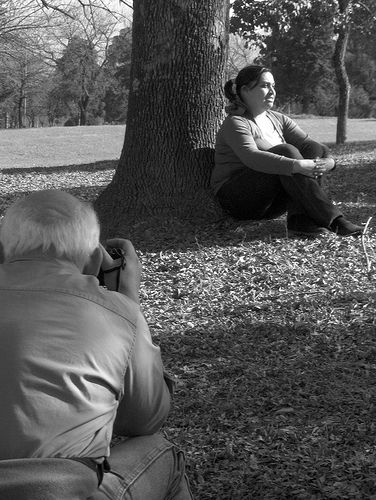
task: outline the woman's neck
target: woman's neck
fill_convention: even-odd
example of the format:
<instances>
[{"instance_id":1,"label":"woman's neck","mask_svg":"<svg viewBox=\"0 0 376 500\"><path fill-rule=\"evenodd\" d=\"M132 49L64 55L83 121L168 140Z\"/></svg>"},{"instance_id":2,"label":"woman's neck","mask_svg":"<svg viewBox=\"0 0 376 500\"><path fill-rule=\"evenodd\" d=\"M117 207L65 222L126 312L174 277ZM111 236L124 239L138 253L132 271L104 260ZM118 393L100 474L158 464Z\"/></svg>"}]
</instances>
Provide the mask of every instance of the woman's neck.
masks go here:
<instances>
[{"instance_id":1,"label":"woman's neck","mask_svg":"<svg viewBox=\"0 0 376 500\"><path fill-rule=\"evenodd\" d=\"M259 112L253 113L252 114L253 118L256 119L261 119L266 116L267 112L268 111L264 110Z\"/></svg>"},{"instance_id":2,"label":"woman's neck","mask_svg":"<svg viewBox=\"0 0 376 500\"><path fill-rule=\"evenodd\" d=\"M254 112L250 111L247 107L246 116L249 118L254 120L261 119L267 116L267 110L263 110L258 112Z\"/></svg>"}]
</instances>

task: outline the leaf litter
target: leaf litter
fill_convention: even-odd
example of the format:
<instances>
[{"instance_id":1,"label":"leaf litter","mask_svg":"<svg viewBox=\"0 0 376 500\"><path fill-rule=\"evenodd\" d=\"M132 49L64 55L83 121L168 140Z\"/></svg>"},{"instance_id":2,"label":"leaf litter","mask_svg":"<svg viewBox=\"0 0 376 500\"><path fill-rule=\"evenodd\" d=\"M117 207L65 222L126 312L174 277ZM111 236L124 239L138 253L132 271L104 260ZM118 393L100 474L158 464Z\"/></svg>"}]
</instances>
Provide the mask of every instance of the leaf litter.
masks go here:
<instances>
[{"instance_id":1,"label":"leaf litter","mask_svg":"<svg viewBox=\"0 0 376 500\"><path fill-rule=\"evenodd\" d=\"M369 223L363 249L360 238L339 238L333 235L317 240L288 240L282 219L260 223L240 222L229 219L190 226L175 220L159 222L158 227L151 227L152 241L135 228L135 241L143 268L141 303L155 340L161 347L166 367L177 376L178 383L172 410L163 432L186 451L188 473L195 498L232 500L253 499L376 499L376 404L375 248L376 239L373 223ZM353 221L364 222L375 213L375 146L365 148L347 145L335 150L339 166L326 182L332 197ZM109 166L82 169L78 167L59 171L2 172L0 176L1 212L16 198L32 190L52 187L66 190L91 201L111 180L114 171ZM367 260L372 267L367 272Z\"/></svg>"}]
</instances>

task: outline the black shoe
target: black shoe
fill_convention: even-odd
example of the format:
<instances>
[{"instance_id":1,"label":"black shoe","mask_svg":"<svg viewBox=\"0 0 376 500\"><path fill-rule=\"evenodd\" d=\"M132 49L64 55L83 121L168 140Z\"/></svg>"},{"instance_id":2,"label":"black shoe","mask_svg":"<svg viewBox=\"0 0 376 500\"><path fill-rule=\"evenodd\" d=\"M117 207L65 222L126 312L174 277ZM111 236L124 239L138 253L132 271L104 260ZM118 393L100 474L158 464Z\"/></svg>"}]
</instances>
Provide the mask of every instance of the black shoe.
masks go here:
<instances>
[{"instance_id":1,"label":"black shoe","mask_svg":"<svg viewBox=\"0 0 376 500\"><path fill-rule=\"evenodd\" d=\"M329 231L327 228L319 226L311 219L307 216L303 215L294 215L288 219L287 224L288 233L288 237L300 237L317 238L329 233Z\"/></svg>"},{"instance_id":2,"label":"black shoe","mask_svg":"<svg viewBox=\"0 0 376 500\"><path fill-rule=\"evenodd\" d=\"M363 231L363 227L354 224L347 220L342 216L340 216L335 219L330 226L330 231L334 232L340 236L355 236L361 234Z\"/></svg>"}]
</instances>

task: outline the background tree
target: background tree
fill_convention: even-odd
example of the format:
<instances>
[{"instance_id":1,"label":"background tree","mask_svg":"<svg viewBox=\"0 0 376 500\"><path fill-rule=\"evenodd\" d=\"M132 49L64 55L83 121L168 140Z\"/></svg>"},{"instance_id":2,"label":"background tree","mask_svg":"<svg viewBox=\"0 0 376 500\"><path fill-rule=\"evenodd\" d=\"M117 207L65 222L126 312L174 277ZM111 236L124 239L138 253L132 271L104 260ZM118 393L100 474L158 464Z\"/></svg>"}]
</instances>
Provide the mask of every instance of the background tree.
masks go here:
<instances>
[{"instance_id":1,"label":"background tree","mask_svg":"<svg viewBox=\"0 0 376 500\"><path fill-rule=\"evenodd\" d=\"M49 75L48 69L40 58L26 51L12 50L8 49L7 53L0 53L0 103L3 119L3 127L24 127L37 125L39 120L43 120L46 115L45 109L46 95L46 86Z\"/></svg>"},{"instance_id":2,"label":"background tree","mask_svg":"<svg viewBox=\"0 0 376 500\"><path fill-rule=\"evenodd\" d=\"M237 74L241 68L249 64L253 64L258 57L260 53L260 51L258 47L247 44L247 41L237 33L231 33L229 36L229 41L228 56L226 68L226 76L225 80L236 77Z\"/></svg>"},{"instance_id":3,"label":"background tree","mask_svg":"<svg viewBox=\"0 0 376 500\"><path fill-rule=\"evenodd\" d=\"M121 30L119 34L113 38L108 50L106 61L104 65L104 70L106 77L106 92L104 97L106 122L117 122L124 123L126 119L129 89L130 87L130 73L131 61L132 35L131 26Z\"/></svg>"},{"instance_id":4,"label":"background tree","mask_svg":"<svg viewBox=\"0 0 376 500\"><path fill-rule=\"evenodd\" d=\"M337 131L337 143L343 143L346 138L346 125L348 113L350 86L345 64L346 52L352 25L356 25L357 29L363 29L374 24L375 11L376 7L373 0L364 0L360 2L353 0L315 0L311 1L305 0L262 0L251 3L245 0L235 0L233 6L235 14L232 21L232 28L241 32L247 38L265 47L265 41L279 33L290 34L290 39L295 41L295 50L287 52L291 58L295 58L294 54L301 53L299 48L306 39L314 41L311 47L304 47L307 52L308 61L311 66L316 54L317 61L332 60L338 84ZM317 36L317 23L312 23L312 28L310 29L304 18L312 17L317 15L327 32L323 40L328 41L328 37L332 36L335 41L333 51L324 53L321 51L324 47ZM302 25L306 26L303 39L301 32L295 32L296 28ZM304 71L304 65L300 67L299 74ZM281 52L283 48L282 43L279 47ZM322 91L318 89L318 96Z\"/></svg>"},{"instance_id":5,"label":"background tree","mask_svg":"<svg viewBox=\"0 0 376 500\"><path fill-rule=\"evenodd\" d=\"M59 87L53 89L50 101L50 105L54 96L61 95L57 106L50 106L50 114L54 108L60 112L63 104L67 109L70 116L67 124L78 124L83 125L99 123L104 121L104 97L107 89L110 85L111 75L108 71L104 71L107 61L110 46L117 29L118 23L117 16L113 17L111 13L104 8L100 8L101 4L100 0L82 3L83 9L76 2L60 3L54 2L54 7L66 12L65 23L60 23L59 28L54 30L50 37L48 46L50 60L56 65L55 84ZM63 15L54 11L54 16L60 19ZM56 57L61 52L60 57Z\"/></svg>"},{"instance_id":6,"label":"background tree","mask_svg":"<svg viewBox=\"0 0 376 500\"><path fill-rule=\"evenodd\" d=\"M63 120L73 113L75 122L86 123L97 123L104 115L104 95L111 84L104 81L111 76L100 68L105 64L109 46L113 37L119 29L119 23L123 17L113 5L109 10L108 3L101 0L90 0L86 3L75 0L53 0L47 2L43 0L0 0L0 67L7 68L7 76L2 78L0 84L0 104L5 116L4 125L27 126L45 121L44 117L48 114L50 123L56 123L59 117ZM54 85L60 85L59 89L50 90L51 85L44 82L43 87L32 84L37 61L44 75L49 74L59 65L57 73L52 79ZM67 71L68 61L63 57L67 50L74 61L70 69L70 87L64 80L62 69L63 62ZM7 92L9 82L13 82L13 91L10 97ZM18 108L18 118L12 116ZM56 96L60 96L54 104L53 100ZM75 107L75 111L69 111L69 107ZM80 92L76 89L80 81ZM92 64L94 56L96 67ZM41 88L45 91L44 95L40 92ZM90 64L92 71L88 71ZM63 96L59 93L64 90ZM40 116L35 115L37 110Z\"/></svg>"},{"instance_id":7,"label":"background tree","mask_svg":"<svg viewBox=\"0 0 376 500\"><path fill-rule=\"evenodd\" d=\"M91 43L78 37L74 37L69 43L61 58L57 61L56 72L57 86L53 91L54 95L60 95L60 99L70 111L72 124L87 125L88 112L89 104L97 92L97 80L100 73L100 67L97 62L97 55Z\"/></svg>"},{"instance_id":8,"label":"background tree","mask_svg":"<svg viewBox=\"0 0 376 500\"><path fill-rule=\"evenodd\" d=\"M34 2L23 2L15 0L1 0L0 5L0 106L3 118L2 125L20 127L29 125L35 121L35 113L38 99L36 95L31 99L32 95L41 93L41 82L45 80L47 72L40 57L32 51L33 40L35 39L37 29L42 32L49 26L41 6Z\"/></svg>"},{"instance_id":9,"label":"background tree","mask_svg":"<svg viewBox=\"0 0 376 500\"><path fill-rule=\"evenodd\" d=\"M288 104L288 112L293 112L307 114L312 112L312 106L320 93L321 89L335 102L336 89L332 82L334 78L334 72L330 60L326 57L333 52L334 44L330 18L328 19L328 8L321 3L315 3L308 5L302 5L299 11L299 15L292 16L288 30L278 23L274 26L270 35L265 40L265 44L260 55L267 66L271 68L275 76L277 84L277 105Z\"/></svg>"},{"instance_id":10,"label":"background tree","mask_svg":"<svg viewBox=\"0 0 376 500\"><path fill-rule=\"evenodd\" d=\"M338 114L336 140L337 144L341 144L345 142L347 137L347 122L350 98L350 93L351 87L346 65L346 55L351 31L355 28L365 33L371 32L376 22L376 5L374 0L364 0L360 1L354 0L337 0L335 3L336 11L333 20L336 40L333 57L333 62L339 90L338 101Z\"/></svg>"},{"instance_id":11,"label":"background tree","mask_svg":"<svg viewBox=\"0 0 376 500\"><path fill-rule=\"evenodd\" d=\"M352 0L338 0L338 17L336 20L336 30L337 38L333 57L333 61L339 89L338 104L338 114L336 140L337 144L343 144L347 137L347 120L349 107L350 93L351 87L345 64L345 60L351 27L351 16L353 5Z\"/></svg>"},{"instance_id":12,"label":"background tree","mask_svg":"<svg viewBox=\"0 0 376 500\"><path fill-rule=\"evenodd\" d=\"M134 5L131 78L127 123L124 146L118 167L111 183L99 198L97 204L105 228L111 233L126 234L131 222L142 215L166 214L184 216L196 215L206 209L209 201L208 185L212 163L215 135L222 119L223 100L222 91L227 49L229 5L228 0L186 1L166 0L138 0Z\"/></svg>"},{"instance_id":13,"label":"background tree","mask_svg":"<svg viewBox=\"0 0 376 500\"><path fill-rule=\"evenodd\" d=\"M353 117L362 118L368 118L376 115L376 23L372 34L368 35L357 30L353 30L349 43L346 65L352 86L352 91L350 96L349 115Z\"/></svg>"}]
</instances>

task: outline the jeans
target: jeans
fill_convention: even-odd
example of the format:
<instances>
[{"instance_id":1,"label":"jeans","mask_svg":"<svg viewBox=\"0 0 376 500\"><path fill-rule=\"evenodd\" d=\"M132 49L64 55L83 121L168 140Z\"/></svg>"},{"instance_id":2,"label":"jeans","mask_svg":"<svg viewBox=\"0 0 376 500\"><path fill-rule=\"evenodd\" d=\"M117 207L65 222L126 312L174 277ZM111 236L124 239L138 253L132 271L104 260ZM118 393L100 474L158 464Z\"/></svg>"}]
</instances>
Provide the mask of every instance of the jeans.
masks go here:
<instances>
[{"instance_id":1,"label":"jeans","mask_svg":"<svg viewBox=\"0 0 376 500\"><path fill-rule=\"evenodd\" d=\"M278 217L287 211L288 219L297 215L301 215L311 218L318 226L329 227L333 220L343 214L335 206L323 190L319 182L312 178L299 174L295 174L291 176L270 174L256 171L249 168L246 168L224 184L217 193L217 197L222 208L235 218L242 220L255 220L270 219ZM295 159L323 157L328 156L328 148L314 141L309 141L300 151L295 147L289 144L283 144L273 147L268 151Z\"/></svg>"},{"instance_id":2,"label":"jeans","mask_svg":"<svg viewBox=\"0 0 376 500\"><path fill-rule=\"evenodd\" d=\"M89 500L192 500L192 496L187 478L185 474L184 459L183 453L159 434L154 435L130 438L114 446L111 450L109 461L111 468L111 472L105 472L103 481L99 489Z\"/></svg>"},{"instance_id":3,"label":"jeans","mask_svg":"<svg viewBox=\"0 0 376 500\"><path fill-rule=\"evenodd\" d=\"M112 448L110 457L111 471L104 474L102 483L98 490L98 477L95 469L75 460L56 458L0 460L0 500L147 500L193 500L185 473L183 453L159 434L154 435L130 438Z\"/></svg>"},{"instance_id":4,"label":"jeans","mask_svg":"<svg viewBox=\"0 0 376 500\"><path fill-rule=\"evenodd\" d=\"M33 458L29 459L13 459L0 461L0 500L83 500L89 498L93 491L97 490L98 480L95 470L82 463L70 459L52 458Z\"/></svg>"}]
</instances>

